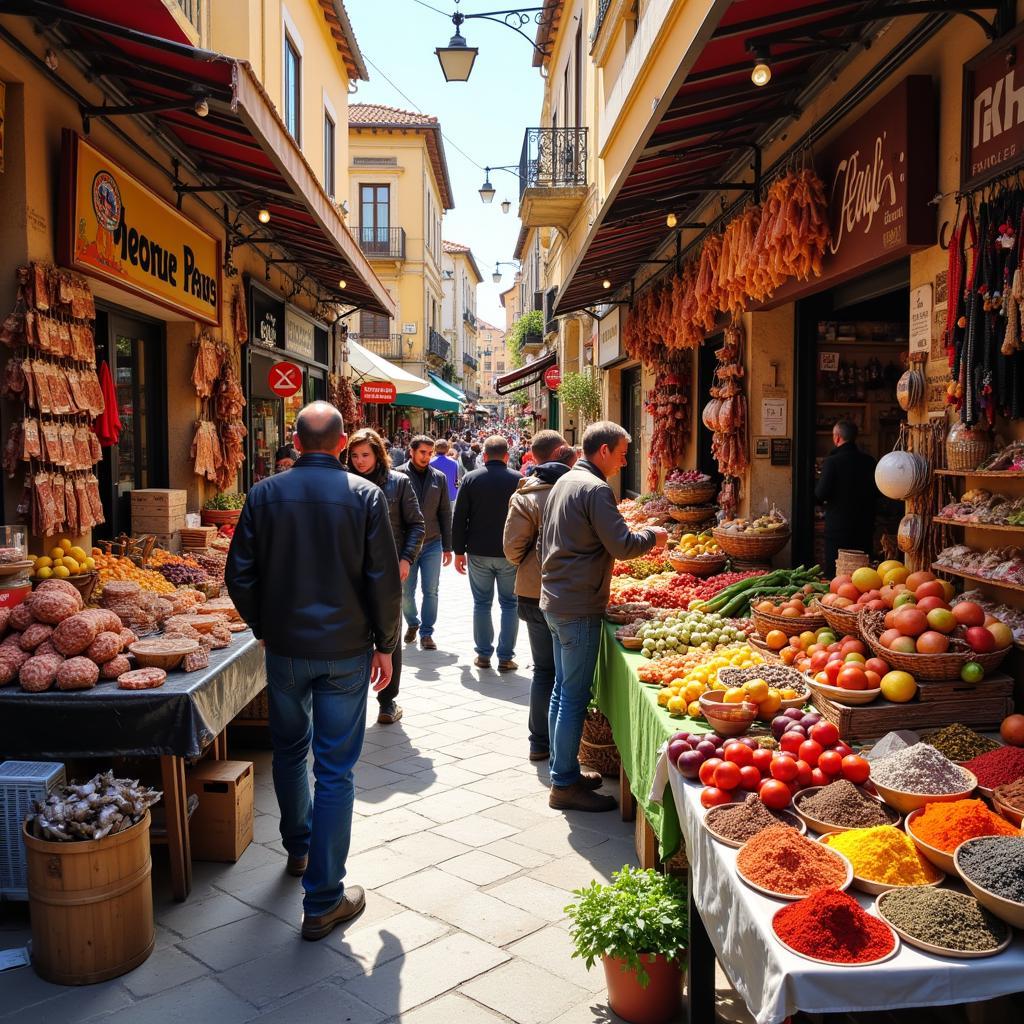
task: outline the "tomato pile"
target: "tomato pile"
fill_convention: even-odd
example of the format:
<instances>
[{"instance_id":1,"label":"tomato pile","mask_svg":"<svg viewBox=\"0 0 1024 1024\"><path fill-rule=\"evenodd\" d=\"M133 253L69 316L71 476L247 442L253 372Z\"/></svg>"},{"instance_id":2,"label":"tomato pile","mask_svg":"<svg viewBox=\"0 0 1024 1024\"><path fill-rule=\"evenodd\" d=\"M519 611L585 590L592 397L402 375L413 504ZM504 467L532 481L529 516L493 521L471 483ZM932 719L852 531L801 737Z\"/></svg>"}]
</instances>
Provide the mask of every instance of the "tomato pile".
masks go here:
<instances>
[{"instance_id":1,"label":"tomato pile","mask_svg":"<svg viewBox=\"0 0 1024 1024\"><path fill-rule=\"evenodd\" d=\"M725 740L713 735L676 733L669 742L668 756L684 777L702 782L701 804L707 808L743 798L746 792L756 792L766 806L774 810L784 809L799 790L808 786L824 786L840 777L860 786L871 775L869 762L840 740L838 728L816 715L795 711L787 716L792 724L781 735L779 750L768 750L749 737Z\"/></svg>"},{"instance_id":2,"label":"tomato pile","mask_svg":"<svg viewBox=\"0 0 1024 1024\"><path fill-rule=\"evenodd\" d=\"M667 573L650 576L641 581L624 575L612 580L612 592L614 603L634 601L646 601L657 607L687 609L692 600L709 600L722 590L734 583L761 574L757 572L728 572L702 579L687 573Z\"/></svg>"}]
</instances>

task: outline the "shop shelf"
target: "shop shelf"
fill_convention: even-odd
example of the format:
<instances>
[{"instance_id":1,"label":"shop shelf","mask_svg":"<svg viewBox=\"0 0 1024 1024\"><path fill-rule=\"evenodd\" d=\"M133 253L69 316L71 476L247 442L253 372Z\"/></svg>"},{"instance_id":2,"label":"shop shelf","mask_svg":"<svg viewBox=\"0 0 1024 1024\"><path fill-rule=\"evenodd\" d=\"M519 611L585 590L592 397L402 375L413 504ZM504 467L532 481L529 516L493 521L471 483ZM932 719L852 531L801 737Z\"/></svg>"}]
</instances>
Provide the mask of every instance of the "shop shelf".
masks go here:
<instances>
[{"instance_id":1,"label":"shop shelf","mask_svg":"<svg viewBox=\"0 0 1024 1024\"><path fill-rule=\"evenodd\" d=\"M956 519L941 517L934 517L932 522L941 524L979 529L983 530L1007 532L1024 532L1024 526L1008 524L989 524L968 522L964 522Z\"/></svg>"},{"instance_id":2,"label":"shop shelf","mask_svg":"<svg viewBox=\"0 0 1024 1024\"><path fill-rule=\"evenodd\" d=\"M1001 580L997 580L944 566L940 563L933 563L931 568L935 572L951 575L975 582L1018 592L1024 592L1024 584L1018 584Z\"/></svg>"},{"instance_id":3,"label":"shop shelf","mask_svg":"<svg viewBox=\"0 0 1024 1024\"><path fill-rule=\"evenodd\" d=\"M857 401L845 402L817 402L817 407L859 408L865 408L871 403Z\"/></svg>"},{"instance_id":4,"label":"shop shelf","mask_svg":"<svg viewBox=\"0 0 1024 1024\"><path fill-rule=\"evenodd\" d=\"M965 471L945 469L934 469L934 475L956 477L1018 479L1024 481L1024 472L1020 471L998 471L992 470L984 471L980 470L970 471Z\"/></svg>"}]
</instances>

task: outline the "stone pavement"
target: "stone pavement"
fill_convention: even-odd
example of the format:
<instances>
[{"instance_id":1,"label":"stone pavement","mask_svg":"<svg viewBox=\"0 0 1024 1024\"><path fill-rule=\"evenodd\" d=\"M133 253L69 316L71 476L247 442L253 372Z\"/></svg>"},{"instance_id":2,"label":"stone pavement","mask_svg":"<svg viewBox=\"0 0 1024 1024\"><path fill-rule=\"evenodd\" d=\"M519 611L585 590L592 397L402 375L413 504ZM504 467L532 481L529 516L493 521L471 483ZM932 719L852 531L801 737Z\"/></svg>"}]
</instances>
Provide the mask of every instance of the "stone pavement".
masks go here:
<instances>
[{"instance_id":1,"label":"stone pavement","mask_svg":"<svg viewBox=\"0 0 1024 1024\"><path fill-rule=\"evenodd\" d=\"M610 814L563 814L547 808L548 766L529 763L526 725L530 658L525 629L517 646L518 673L503 674L472 668L471 601L467 582L447 568L442 577L437 653L407 647L402 696L405 717L396 726L378 727L372 698L364 751L356 773L357 796L347 880L367 888L367 910L357 919L316 944L300 940L301 885L285 874L268 752L230 748L231 757L255 760L255 840L237 864L195 863L193 893L183 905L172 902L162 852L153 855L158 946L145 964L118 980L78 989L50 986L26 967L0 974L0 1022L130 1024L238 1024L256 1020L270 1024L402 1022L406 1024L579 1024L620 1021L607 1007L603 972L572 958L564 908L575 889L635 861L631 825ZM29 938L25 906L0 903L0 949L20 945ZM745 1010L723 982L719 1009L728 1019L745 1019Z\"/></svg>"}]
</instances>

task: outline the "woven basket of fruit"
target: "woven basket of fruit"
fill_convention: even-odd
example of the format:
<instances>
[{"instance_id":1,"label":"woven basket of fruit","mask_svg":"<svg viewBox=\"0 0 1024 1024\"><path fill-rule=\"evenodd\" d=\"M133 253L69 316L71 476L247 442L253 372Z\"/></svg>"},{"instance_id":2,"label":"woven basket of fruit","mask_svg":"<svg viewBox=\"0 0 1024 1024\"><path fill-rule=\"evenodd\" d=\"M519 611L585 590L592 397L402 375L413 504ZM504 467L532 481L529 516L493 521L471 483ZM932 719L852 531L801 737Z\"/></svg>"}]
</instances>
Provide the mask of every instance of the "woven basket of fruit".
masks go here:
<instances>
[{"instance_id":1,"label":"woven basket of fruit","mask_svg":"<svg viewBox=\"0 0 1024 1024\"><path fill-rule=\"evenodd\" d=\"M714 538L725 553L735 558L759 561L769 558L781 551L789 541L791 534L788 526L782 529L760 532L740 532L719 526L713 532Z\"/></svg>"},{"instance_id":2,"label":"woven basket of fruit","mask_svg":"<svg viewBox=\"0 0 1024 1024\"><path fill-rule=\"evenodd\" d=\"M667 556L668 563L678 572L685 573L698 577L705 577L718 574L724 569L727 561L726 556L713 554L688 558L671 551Z\"/></svg>"},{"instance_id":3,"label":"woven basket of fruit","mask_svg":"<svg viewBox=\"0 0 1024 1024\"><path fill-rule=\"evenodd\" d=\"M712 479L700 481L684 482L675 481L671 482L666 481L663 487L664 496L673 504L679 506L687 506L704 504L708 502L717 494L718 486Z\"/></svg>"},{"instance_id":4,"label":"woven basket of fruit","mask_svg":"<svg viewBox=\"0 0 1024 1024\"><path fill-rule=\"evenodd\" d=\"M76 588L81 595L83 603L88 606L100 575L97 571L93 570L64 577L63 580ZM43 582L43 578L33 577L32 582L33 589Z\"/></svg>"},{"instance_id":5,"label":"woven basket of fruit","mask_svg":"<svg viewBox=\"0 0 1024 1024\"><path fill-rule=\"evenodd\" d=\"M1011 649L1012 645L994 651L980 652L973 649L959 634L960 630L949 638L949 650L944 653L904 653L893 649L890 645L894 640L889 637L889 645L882 642L883 637L890 632L886 630L884 613L864 609L859 616L859 627L860 635L876 656L885 660L894 669L911 673L917 680L934 681L960 679L963 666L970 662L976 662L981 665L987 675L999 667Z\"/></svg>"},{"instance_id":6,"label":"woven basket of fruit","mask_svg":"<svg viewBox=\"0 0 1024 1024\"><path fill-rule=\"evenodd\" d=\"M751 609L751 616L759 635L763 638L772 630L781 630L789 636L806 631L816 631L827 625L825 617L817 613L818 605L812 603L811 608L815 609L815 613L802 615L797 614L789 615L781 613L775 613L761 610L762 605L771 604L766 601L760 603Z\"/></svg>"},{"instance_id":7,"label":"woven basket of fruit","mask_svg":"<svg viewBox=\"0 0 1024 1024\"><path fill-rule=\"evenodd\" d=\"M840 608L823 604L819 601L815 606L830 627L836 632L837 636L859 636L859 611L852 608Z\"/></svg>"},{"instance_id":8,"label":"woven basket of fruit","mask_svg":"<svg viewBox=\"0 0 1024 1024\"><path fill-rule=\"evenodd\" d=\"M595 745L601 745L614 744L611 725L605 714L595 707L591 707L587 711L583 726L582 738L589 743Z\"/></svg>"},{"instance_id":9,"label":"woven basket of fruit","mask_svg":"<svg viewBox=\"0 0 1024 1024\"><path fill-rule=\"evenodd\" d=\"M717 510L716 506L705 504L706 505L682 506L674 506L669 510L669 514L673 520L685 524L702 524L713 518Z\"/></svg>"}]
</instances>

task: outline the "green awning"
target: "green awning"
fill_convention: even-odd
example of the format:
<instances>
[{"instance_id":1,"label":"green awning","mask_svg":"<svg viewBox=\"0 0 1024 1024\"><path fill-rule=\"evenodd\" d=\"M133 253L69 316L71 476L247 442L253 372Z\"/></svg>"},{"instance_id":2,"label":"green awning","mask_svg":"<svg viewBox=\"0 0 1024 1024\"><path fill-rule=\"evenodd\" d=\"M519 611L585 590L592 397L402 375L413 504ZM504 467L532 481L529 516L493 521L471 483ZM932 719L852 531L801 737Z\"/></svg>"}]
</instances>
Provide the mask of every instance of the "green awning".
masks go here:
<instances>
[{"instance_id":1,"label":"green awning","mask_svg":"<svg viewBox=\"0 0 1024 1024\"><path fill-rule=\"evenodd\" d=\"M433 383L444 392L462 403L467 403L467 396L459 389L454 385L446 381L434 374L428 371L428 376Z\"/></svg>"},{"instance_id":2,"label":"green awning","mask_svg":"<svg viewBox=\"0 0 1024 1024\"><path fill-rule=\"evenodd\" d=\"M432 382L425 388L414 393L398 394L392 404L396 406L404 406L438 411L459 413L461 408L461 403Z\"/></svg>"}]
</instances>

